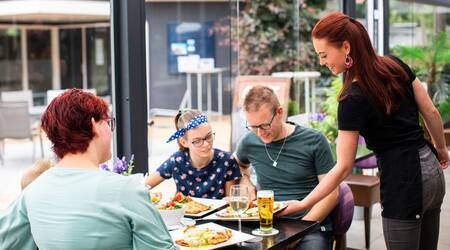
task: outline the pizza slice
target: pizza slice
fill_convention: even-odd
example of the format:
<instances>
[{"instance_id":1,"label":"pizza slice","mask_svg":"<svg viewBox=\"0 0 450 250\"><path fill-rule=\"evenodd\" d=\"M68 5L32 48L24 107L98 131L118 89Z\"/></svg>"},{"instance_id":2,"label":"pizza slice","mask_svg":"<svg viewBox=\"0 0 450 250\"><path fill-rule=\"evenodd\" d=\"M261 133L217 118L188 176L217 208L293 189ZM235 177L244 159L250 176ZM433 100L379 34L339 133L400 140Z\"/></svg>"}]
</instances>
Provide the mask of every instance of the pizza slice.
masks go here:
<instances>
[{"instance_id":1,"label":"pizza slice","mask_svg":"<svg viewBox=\"0 0 450 250\"><path fill-rule=\"evenodd\" d=\"M179 192L175 194L175 195L172 199L174 202L182 204L185 208L186 215L187 214L196 214L209 210L211 207L211 205L206 205L200 202L194 200L192 197L183 195L183 193Z\"/></svg>"},{"instance_id":2,"label":"pizza slice","mask_svg":"<svg viewBox=\"0 0 450 250\"><path fill-rule=\"evenodd\" d=\"M175 243L181 246L191 247L195 247L211 245L216 245L220 243L225 242L230 239L232 235L232 231L228 229L219 230L215 229L207 228L201 228L194 226L188 226L183 232L183 238L181 239L175 240Z\"/></svg>"},{"instance_id":3,"label":"pizza slice","mask_svg":"<svg viewBox=\"0 0 450 250\"><path fill-rule=\"evenodd\" d=\"M211 207L211 205L206 205L197 201L193 200L190 201L184 204L186 214L196 214L209 210Z\"/></svg>"},{"instance_id":4,"label":"pizza slice","mask_svg":"<svg viewBox=\"0 0 450 250\"><path fill-rule=\"evenodd\" d=\"M256 203L253 203L253 207L248 208L241 216L241 218L259 218L259 213L258 208ZM237 218L237 216L231 207L227 207L227 208L220 211L215 214L219 217L226 218ZM274 213L279 211L278 210L281 208L281 203L277 202L274 203L274 207L273 209Z\"/></svg>"}]
</instances>

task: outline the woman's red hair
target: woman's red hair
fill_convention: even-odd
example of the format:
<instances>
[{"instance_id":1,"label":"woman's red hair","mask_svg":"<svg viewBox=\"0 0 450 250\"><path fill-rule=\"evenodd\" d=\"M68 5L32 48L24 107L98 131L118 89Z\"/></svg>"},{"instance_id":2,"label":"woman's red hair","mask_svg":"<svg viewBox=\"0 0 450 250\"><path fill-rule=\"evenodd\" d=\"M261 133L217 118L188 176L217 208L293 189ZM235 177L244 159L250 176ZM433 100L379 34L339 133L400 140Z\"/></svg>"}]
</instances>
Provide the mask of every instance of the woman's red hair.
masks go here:
<instances>
[{"instance_id":1,"label":"woman's red hair","mask_svg":"<svg viewBox=\"0 0 450 250\"><path fill-rule=\"evenodd\" d=\"M108 118L108 105L104 100L90 93L77 89L71 89L66 91L61 95L54 99L48 106L41 119L42 128L46 133L48 137L53 144L53 150L58 157L61 158L68 153L82 153L86 151L92 139L95 135L92 129L91 118L97 121Z\"/></svg>"},{"instance_id":2,"label":"woman's red hair","mask_svg":"<svg viewBox=\"0 0 450 250\"><path fill-rule=\"evenodd\" d=\"M404 82L408 81L408 76L404 69L392 58L385 56L378 56L373 48L368 34L363 25L354 19L337 11L329 14L318 21L312 31L312 37L318 39L324 39L333 46L340 48L345 40L350 43L350 55L353 60L353 66L347 70L344 80L344 84L338 100L343 100L348 96L347 91L355 78L358 82L360 87L366 96L370 97L375 104L382 109L385 114L389 115L397 108L404 95L405 89Z\"/></svg>"}]
</instances>

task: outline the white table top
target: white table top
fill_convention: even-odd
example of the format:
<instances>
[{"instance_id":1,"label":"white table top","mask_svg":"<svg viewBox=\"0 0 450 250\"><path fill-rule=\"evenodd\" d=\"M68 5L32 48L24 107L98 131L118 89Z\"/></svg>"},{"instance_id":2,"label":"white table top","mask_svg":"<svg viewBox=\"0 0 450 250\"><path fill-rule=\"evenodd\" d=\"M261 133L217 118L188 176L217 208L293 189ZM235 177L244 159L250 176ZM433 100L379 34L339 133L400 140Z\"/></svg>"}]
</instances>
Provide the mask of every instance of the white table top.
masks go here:
<instances>
[{"instance_id":1,"label":"white table top","mask_svg":"<svg viewBox=\"0 0 450 250\"><path fill-rule=\"evenodd\" d=\"M227 68L213 68L211 69L194 69L186 70L180 73L194 74L201 73L207 74L212 73L218 73L223 72L227 70Z\"/></svg>"}]
</instances>

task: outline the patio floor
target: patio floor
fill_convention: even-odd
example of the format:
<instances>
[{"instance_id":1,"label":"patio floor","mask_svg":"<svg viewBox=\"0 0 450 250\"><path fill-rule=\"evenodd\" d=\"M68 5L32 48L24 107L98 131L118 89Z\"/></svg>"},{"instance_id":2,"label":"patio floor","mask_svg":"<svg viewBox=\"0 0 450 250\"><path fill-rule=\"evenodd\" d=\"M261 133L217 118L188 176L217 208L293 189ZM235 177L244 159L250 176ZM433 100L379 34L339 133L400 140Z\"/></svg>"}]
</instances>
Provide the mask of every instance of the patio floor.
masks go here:
<instances>
[{"instance_id":1,"label":"patio floor","mask_svg":"<svg viewBox=\"0 0 450 250\"><path fill-rule=\"evenodd\" d=\"M20 178L25 169L32 165L32 143L29 141L14 141L10 140L6 142L6 150L4 166L0 165L0 210L4 209L17 197L20 192ZM176 143L172 143L166 144L165 141L173 131L173 118L163 117L156 117L154 126L149 129L149 151L151 154L149 160L149 171L152 172L173 152L178 149ZM215 132L216 132L215 147L223 149L229 149L231 129L229 116L221 117L210 117L210 121ZM442 250L450 249L450 200L449 195L445 195L444 202L442 207L439 245L438 249ZM371 242L370 249L375 250L379 250L386 249L384 242L381 223L380 206L378 204L373 207L371 226ZM347 234L347 247L354 249L364 249L364 224L358 211ZM175 190L174 185L172 181L166 181L156 188L167 192L171 192ZM50 142L47 140L44 141L45 154L47 157L52 155L50 148ZM446 190L450 190L450 170L444 171L446 178ZM40 155L39 148L36 155Z\"/></svg>"}]
</instances>

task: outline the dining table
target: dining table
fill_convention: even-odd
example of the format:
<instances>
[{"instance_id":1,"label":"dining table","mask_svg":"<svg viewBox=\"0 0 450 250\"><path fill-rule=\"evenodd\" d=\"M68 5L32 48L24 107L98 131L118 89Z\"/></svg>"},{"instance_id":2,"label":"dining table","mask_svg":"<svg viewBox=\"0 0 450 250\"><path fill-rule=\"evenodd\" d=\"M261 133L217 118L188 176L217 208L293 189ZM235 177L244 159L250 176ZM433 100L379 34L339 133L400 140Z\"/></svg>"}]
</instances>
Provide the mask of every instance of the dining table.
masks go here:
<instances>
[{"instance_id":1,"label":"dining table","mask_svg":"<svg viewBox=\"0 0 450 250\"><path fill-rule=\"evenodd\" d=\"M301 239L307 235L319 229L319 223L315 221L309 221L298 219L289 219L279 218L274 220L274 224L273 227L279 230L278 234L271 236L266 236L262 237L258 236L253 240L225 247L220 249L236 249L259 250L265 250L267 249L272 250L285 249L288 245ZM238 225L237 221L227 221L213 220L215 221L198 219L196 221L198 225L209 222L213 222L220 225L234 230L238 230ZM242 221L242 233L252 234L253 230L259 227L259 221Z\"/></svg>"}]
</instances>

